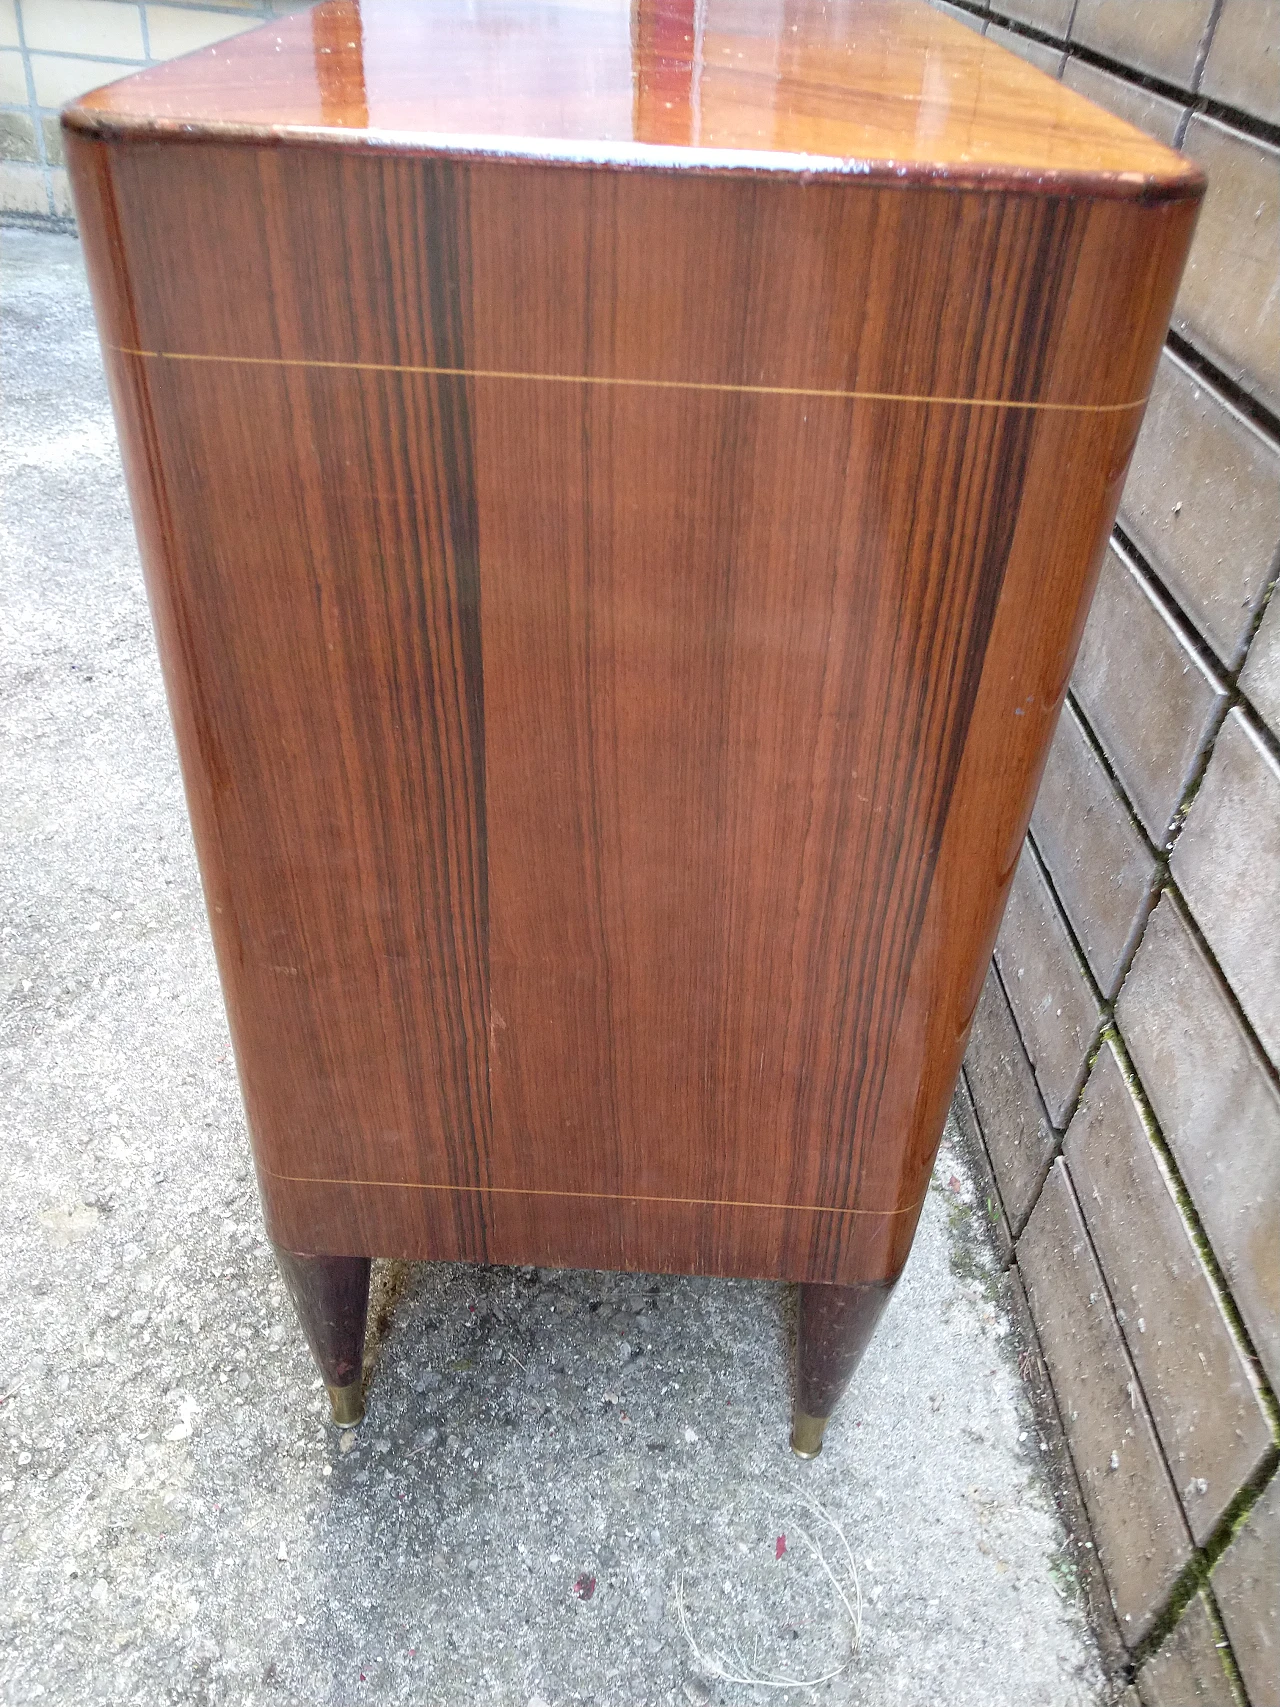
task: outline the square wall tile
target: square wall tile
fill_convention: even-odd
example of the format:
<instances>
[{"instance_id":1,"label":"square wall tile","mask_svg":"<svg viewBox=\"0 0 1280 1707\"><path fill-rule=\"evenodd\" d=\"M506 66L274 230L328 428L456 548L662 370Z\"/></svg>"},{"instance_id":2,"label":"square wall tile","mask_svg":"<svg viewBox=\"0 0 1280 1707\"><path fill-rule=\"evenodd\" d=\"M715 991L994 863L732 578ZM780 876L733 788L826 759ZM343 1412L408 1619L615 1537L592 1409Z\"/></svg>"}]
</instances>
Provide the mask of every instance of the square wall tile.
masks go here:
<instances>
[{"instance_id":1,"label":"square wall tile","mask_svg":"<svg viewBox=\"0 0 1280 1707\"><path fill-rule=\"evenodd\" d=\"M1280 150L1197 114L1188 126L1183 148L1206 169L1208 187L1174 312L1174 324L1181 333L1271 409L1280 413Z\"/></svg>"},{"instance_id":2,"label":"square wall tile","mask_svg":"<svg viewBox=\"0 0 1280 1707\"><path fill-rule=\"evenodd\" d=\"M1168 350L1162 355L1121 501L1119 521L1229 669L1237 668L1280 547L1280 451L1220 395Z\"/></svg>"},{"instance_id":3,"label":"square wall tile","mask_svg":"<svg viewBox=\"0 0 1280 1707\"><path fill-rule=\"evenodd\" d=\"M145 8L151 55L154 60L166 60L213 44L258 26L257 18L238 18L225 13L201 10L194 7L167 5L149 5Z\"/></svg>"},{"instance_id":4,"label":"square wall tile","mask_svg":"<svg viewBox=\"0 0 1280 1707\"><path fill-rule=\"evenodd\" d=\"M1113 998L1155 895L1156 860L1090 742L1071 702L1064 706L1049 754L1031 822L1032 837L1104 998Z\"/></svg>"},{"instance_id":5,"label":"square wall tile","mask_svg":"<svg viewBox=\"0 0 1280 1707\"><path fill-rule=\"evenodd\" d=\"M0 49L0 103L14 106L29 107L29 101L23 57L19 51Z\"/></svg>"},{"instance_id":6,"label":"square wall tile","mask_svg":"<svg viewBox=\"0 0 1280 1707\"><path fill-rule=\"evenodd\" d=\"M1098 1003L1080 966L1061 913L1029 843L1022 850L996 946L997 966L1051 1121L1058 1129L1064 1127L1085 1076L1086 1064L1102 1025Z\"/></svg>"},{"instance_id":7,"label":"square wall tile","mask_svg":"<svg viewBox=\"0 0 1280 1707\"><path fill-rule=\"evenodd\" d=\"M41 167L16 162L0 162L0 212L30 214L48 216L49 202L44 171Z\"/></svg>"},{"instance_id":8,"label":"square wall tile","mask_svg":"<svg viewBox=\"0 0 1280 1707\"><path fill-rule=\"evenodd\" d=\"M1143 575L1112 546L1108 549L1072 679L1073 693L1145 829L1158 849L1165 843L1170 824L1221 716L1227 694L1202 663L1189 637L1166 611Z\"/></svg>"},{"instance_id":9,"label":"square wall tile","mask_svg":"<svg viewBox=\"0 0 1280 1707\"><path fill-rule=\"evenodd\" d=\"M1171 860L1171 871L1230 984L1272 1061L1280 1064L1280 895L1276 878L1280 871L1280 765L1239 707L1227 719Z\"/></svg>"},{"instance_id":10,"label":"square wall tile","mask_svg":"<svg viewBox=\"0 0 1280 1707\"><path fill-rule=\"evenodd\" d=\"M1065 52L1059 47L1049 45L1000 26L993 22L986 31L986 39L1025 60L1048 75L1057 78L1061 68Z\"/></svg>"},{"instance_id":11,"label":"square wall tile","mask_svg":"<svg viewBox=\"0 0 1280 1707\"><path fill-rule=\"evenodd\" d=\"M1273 1476L1213 1571L1212 1585L1252 1707L1275 1707L1280 1701L1280 1530L1280 1477Z\"/></svg>"},{"instance_id":12,"label":"square wall tile","mask_svg":"<svg viewBox=\"0 0 1280 1707\"><path fill-rule=\"evenodd\" d=\"M1280 123L1280 0L1224 0L1215 28L1200 83L1200 91L1268 122Z\"/></svg>"},{"instance_id":13,"label":"square wall tile","mask_svg":"<svg viewBox=\"0 0 1280 1707\"><path fill-rule=\"evenodd\" d=\"M1274 591L1252 644L1238 684L1273 735L1280 741L1280 597Z\"/></svg>"},{"instance_id":14,"label":"square wall tile","mask_svg":"<svg viewBox=\"0 0 1280 1707\"><path fill-rule=\"evenodd\" d=\"M0 159L38 164L41 159L34 125L28 114L0 112Z\"/></svg>"},{"instance_id":15,"label":"square wall tile","mask_svg":"<svg viewBox=\"0 0 1280 1707\"><path fill-rule=\"evenodd\" d=\"M38 105L47 108L58 108L90 90L115 81L142 67L109 61L56 56L45 53L31 53L30 60Z\"/></svg>"},{"instance_id":16,"label":"square wall tile","mask_svg":"<svg viewBox=\"0 0 1280 1707\"><path fill-rule=\"evenodd\" d=\"M1132 1647L1147 1633L1192 1554L1191 1543L1132 1363L1127 1353L1062 1159L1056 1161L1017 1248L1018 1261L1110 1590L1124 1640Z\"/></svg>"},{"instance_id":17,"label":"square wall tile","mask_svg":"<svg viewBox=\"0 0 1280 1707\"><path fill-rule=\"evenodd\" d=\"M965 1056L964 1072L983 1139L1013 1234L1020 1233L1057 1149L1057 1136L1049 1121L1015 1022L995 968L988 969Z\"/></svg>"},{"instance_id":18,"label":"square wall tile","mask_svg":"<svg viewBox=\"0 0 1280 1707\"><path fill-rule=\"evenodd\" d=\"M1218 1647L1218 1636L1202 1595L1196 1595L1185 1609L1179 1622L1139 1673L1138 1688L1142 1707L1237 1707L1237 1699L1227 1677Z\"/></svg>"},{"instance_id":19,"label":"square wall tile","mask_svg":"<svg viewBox=\"0 0 1280 1707\"><path fill-rule=\"evenodd\" d=\"M1022 22L1060 39L1065 37L1075 0L992 0L991 13L993 21L1003 17Z\"/></svg>"},{"instance_id":20,"label":"square wall tile","mask_svg":"<svg viewBox=\"0 0 1280 1707\"><path fill-rule=\"evenodd\" d=\"M1197 55L1207 31L1213 11L1212 0L1159 0L1158 5L1132 0L1078 0L1071 26L1071 39L1133 69L1148 73L1188 89L1192 88Z\"/></svg>"},{"instance_id":21,"label":"square wall tile","mask_svg":"<svg viewBox=\"0 0 1280 1707\"><path fill-rule=\"evenodd\" d=\"M929 0L929 4L936 10L980 34L983 32L985 20L959 5L950 4L948 0Z\"/></svg>"},{"instance_id":22,"label":"square wall tile","mask_svg":"<svg viewBox=\"0 0 1280 1707\"><path fill-rule=\"evenodd\" d=\"M1013 1254L1013 1238L992 1169L990 1155L984 1142L965 1075L962 1071L951 1106L951 1115L969 1151L979 1209L991 1234L997 1258L1003 1268L1009 1263Z\"/></svg>"},{"instance_id":23,"label":"square wall tile","mask_svg":"<svg viewBox=\"0 0 1280 1707\"><path fill-rule=\"evenodd\" d=\"M1236 1013L1217 971L1193 934L1174 896L1166 891L1151 918L1115 1009L1120 1032L1244 1323L1273 1386L1280 1389L1280 1095Z\"/></svg>"},{"instance_id":24,"label":"square wall tile","mask_svg":"<svg viewBox=\"0 0 1280 1707\"><path fill-rule=\"evenodd\" d=\"M23 0L22 16L26 48L95 57L103 56L140 61L145 57L139 5L121 0Z\"/></svg>"},{"instance_id":25,"label":"square wall tile","mask_svg":"<svg viewBox=\"0 0 1280 1707\"><path fill-rule=\"evenodd\" d=\"M1081 59L1073 57L1068 59L1063 74L1064 83L1098 105L1168 146L1172 146L1183 110L1181 106L1136 84L1130 83Z\"/></svg>"},{"instance_id":26,"label":"square wall tile","mask_svg":"<svg viewBox=\"0 0 1280 1707\"><path fill-rule=\"evenodd\" d=\"M15 0L0 0L0 47L18 47L20 44Z\"/></svg>"},{"instance_id":27,"label":"square wall tile","mask_svg":"<svg viewBox=\"0 0 1280 1707\"><path fill-rule=\"evenodd\" d=\"M1271 1447L1271 1430L1257 1390L1197 1251L1112 1044L1108 1039L1101 1048L1063 1146L1069 1171L1160 1439L1193 1537L1204 1546L1239 1490L1261 1466Z\"/></svg>"},{"instance_id":28,"label":"square wall tile","mask_svg":"<svg viewBox=\"0 0 1280 1707\"><path fill-rule=\"evenodd\" d=\"M52 166L62 166L64 162L63 140L59 118L56 114L44 114L41 118L46 160Z\"/></svg>"}]
</instances>

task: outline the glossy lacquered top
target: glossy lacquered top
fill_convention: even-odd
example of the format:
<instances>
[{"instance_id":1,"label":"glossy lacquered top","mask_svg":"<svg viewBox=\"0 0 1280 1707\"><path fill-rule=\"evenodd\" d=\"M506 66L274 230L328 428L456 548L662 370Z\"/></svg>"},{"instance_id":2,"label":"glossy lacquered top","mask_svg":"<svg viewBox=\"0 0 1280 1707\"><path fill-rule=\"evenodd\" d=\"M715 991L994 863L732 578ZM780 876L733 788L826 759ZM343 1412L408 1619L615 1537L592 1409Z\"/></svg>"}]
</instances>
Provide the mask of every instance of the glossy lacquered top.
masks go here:
<instances>
[{"instance_id":1,"label":"glossy lacquered top","mask_svg":"<svg viewBox=\"0 0 1280 1707\"><path fill-rule=\"evenodd\" d=\"M321 5L85 95L65 115L74 130L301 141L633 166L775 172L1070 189L1099 195L1170 196L1199 193L1203 179L1192 164L1010 54L916 0L329 0Z\"/></svg>"}]
</instances>

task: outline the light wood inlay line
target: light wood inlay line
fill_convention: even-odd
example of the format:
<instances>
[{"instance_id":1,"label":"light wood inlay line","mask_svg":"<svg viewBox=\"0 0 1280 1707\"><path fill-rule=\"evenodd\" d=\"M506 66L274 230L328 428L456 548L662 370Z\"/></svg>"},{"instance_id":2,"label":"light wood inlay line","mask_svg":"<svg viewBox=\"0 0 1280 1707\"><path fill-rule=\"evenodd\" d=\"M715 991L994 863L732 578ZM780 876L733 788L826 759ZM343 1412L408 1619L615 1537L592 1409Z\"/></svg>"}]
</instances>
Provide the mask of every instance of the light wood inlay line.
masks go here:
<instances>
[{"instance_id":1,"label":"light wood inlay line","mask_svg":"<svg viewBox=\"0 0 1280 1707\"><path fill-rule=\"evenodd\" d=\"M918 1213L924 1199L891 1210L738 1200L690 1199L676 1196L647 1195L407 1181L397 1181L288 1175L263 1167L260 1171L271 1178L293 1184L384 1188L491 1195L580 1199L733 1209L739 1208L838 1215L870 1215L884 1218Z\"/></svg>"},{"instance_id":2,"label":"light wood inlay line","mask_svg":"<svg viewBox=\"0 0 1280 1707\"><path fill-rule=\"evenodd\" d=\"M1145 408L1146 397L1120 403L1100 404L1027 401L869 391L546 373L299 358L275 358L146 350L113 344L116 354L154 360L328 370L341 370L571 385L588 385L809 398L1091 414L1121 413Z\"/></svg>"}]
</instances>

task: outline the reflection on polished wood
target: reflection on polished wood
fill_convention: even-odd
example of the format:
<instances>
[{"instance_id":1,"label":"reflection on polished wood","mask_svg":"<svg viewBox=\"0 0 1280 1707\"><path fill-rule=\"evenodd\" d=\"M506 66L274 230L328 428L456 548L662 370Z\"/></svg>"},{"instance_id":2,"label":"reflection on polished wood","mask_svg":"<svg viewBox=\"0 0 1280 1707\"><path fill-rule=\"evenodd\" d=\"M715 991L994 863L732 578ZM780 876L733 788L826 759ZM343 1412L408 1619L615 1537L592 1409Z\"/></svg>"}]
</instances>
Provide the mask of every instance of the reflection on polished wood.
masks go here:
<instances>
[{"instance_id":1,"label":"reflection on polished wood","mask_svg":"<svg viewBox=\"0 0 1280 1707\"><path fill-rule=\"evenodd\" d=\"M875 0L639 0L635 6L337 0L85 97L66 116L68 151L270 1231L285 1250L778 1276L843 1287L892 1282L905 1258L1190 236L1202 184L1195 167L926 7Z\"/></svg>"},{"instance_id":2,"label":"reflection on polished wood","mask_svg":"<svg viewBox=\"0 0 1280 1707\"><path fill-rule=\"evenodd\" d=\"M993 44L925 6L888 0L625 0L362 0L332 1L84 96L72 111L76 128L175 136L194 123L207 133L273 136L355 131L402 149L645 165L669 150L683 169L705 169L737 154L740 165L792 173L803 156L814 171L893 181L1020 182L1043 192L1058 180L1096 195L1195 194L1198 168Z\"/></svg>"}]
</instances>

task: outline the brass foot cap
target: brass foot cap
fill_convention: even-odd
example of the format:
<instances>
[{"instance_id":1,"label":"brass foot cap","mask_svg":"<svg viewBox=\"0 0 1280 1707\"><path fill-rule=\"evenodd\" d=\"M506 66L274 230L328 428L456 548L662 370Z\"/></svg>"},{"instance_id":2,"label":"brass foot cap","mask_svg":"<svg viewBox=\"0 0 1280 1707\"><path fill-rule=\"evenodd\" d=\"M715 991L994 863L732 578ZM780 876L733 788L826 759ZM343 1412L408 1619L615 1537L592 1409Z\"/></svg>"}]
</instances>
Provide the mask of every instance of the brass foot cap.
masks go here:
<instances>
[{"instance_id":1,"label":"brass foot cap","mask_svg":"<svg viewBox=\"0 0 1280 1707\"><path fill-rule=\"evenodd\" d=\"M793 1412L791 1447L796 1456L806 1460L816 1458L821 1452L824 1433L829 1419L813 1417L798 1409Z\"/></svg>"},{"instance_id":2,"label":"brass foot cap","mask_svg":"<svg viewBox=\"0 0 1280 1707\"><path fill-rule=\"evenodd\" d=\"M361 1381L357 1381L342 1387L326 1385L332 1412L332 1420L338 1428L351 1428L360 1423L365 1413Z\"/></svg>"}]
</instances>

